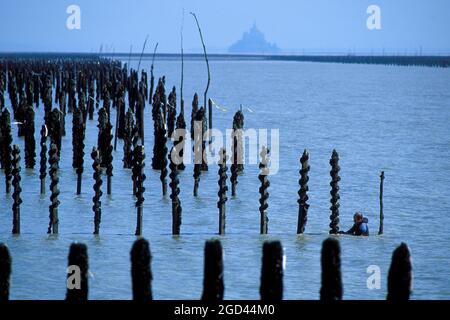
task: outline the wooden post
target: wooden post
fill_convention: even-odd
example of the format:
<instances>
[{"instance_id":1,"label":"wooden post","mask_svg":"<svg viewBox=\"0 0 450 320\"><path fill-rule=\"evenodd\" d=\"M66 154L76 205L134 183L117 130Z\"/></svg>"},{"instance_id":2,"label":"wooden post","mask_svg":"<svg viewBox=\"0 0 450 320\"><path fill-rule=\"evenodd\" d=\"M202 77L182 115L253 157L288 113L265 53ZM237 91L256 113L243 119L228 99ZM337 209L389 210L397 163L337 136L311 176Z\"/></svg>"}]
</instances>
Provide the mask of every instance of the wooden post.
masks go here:
<instances>
[{"instance_id":1,"label":"wooden post","mask_svg":"<svg viewBox=\"0 0 450 320\"><path fill-rule=\"evenodd\" d=\"M219 181L218 180L219 189L218 193L219 199L217 204L219 211L219 234L224 236L225 232L225 222L226 212L225 205L227 200L226 193L228 189L227 184L226 186L227 175L226 173L228 169L226 165L227 157L226 152L223 147L219 152L220 157L219 160L219 171L218 169Z\"/></svg>"},{"instance_id":2,"label":"wooden post","mask_svg":"<svg viewBox=\"0 0 450 320\"><path fill-rule=\"evenodd\" d=\"M343 294L341 274L340 246L338 240L332 238L328 238L322 243L321 261L322 275L320 294L320 299L324 301L341 300Z\"/></svg>"},{"instance_id":3,"label":"wooden post","mask_svg":"<svg viewBox=\"0 0 450 320\"><path fill-rule=\"evenodd\" d=\"M263 253L262 264L261 279L260 292L261 300L268 301L280 301L283 297L283 249L280 241L271 241L273 242L266 241L263 245Z\"/></svg>"},{"instance_id":4,"label":"wooden post","mask_svg":"<svg viewBox=\"0 0 450 320\"><path fill-rule=\"evenodd\" d=\"M59 224L58 211L58 207L60 203L58 199L60 192L58 188L59 179L58 175L59 167L59 163L58 148L56 144L52 143L48 153L49 161L49 176L51 180L50 187L51 194L50 197L51 204L49 207L49 225L47 233L50 234L58 234Z\"/></svg>"},{"instance_id":5,"label":"wooden post","mask_svg":"<svg viewBox=\"0 0 450 320\"><path fill-rule=\"evenodd\" d=\"M339 233L339 206L340 208L339 199L340 199L339 192L339 186L338 184L340 180L339 171L340 171L339 160L339 156L335 149L333 151L332 156L330 160L331 170L330 172L331 180L330 184L331 188L330 194L332 195L330 200L331 204L330 211L331 209L330 222L330 229L329 234L335 234Z\"/></svg>"},{"instance_id":6,"label":"wooden post","mask_svg":"<svg viewBox=\"0 0 450 320\"><path fill-rule=\"evenodd\" d=\"M137 209L137 222L135 234L137 236L143 235L142 234L143 203L145 199L143 195L145 188L143 185L146 178L144 173L145 161L145 151L143 146L138 145L134 150L134 154L133 159L134 162L133 167L133 179L135 183L136 191L136 201L135 205Z\"/></svg>"},{"instance_id":7,"label":"wooden post","mask_svg":"<svg viewBox=\"0 0 450 320\"><path fill-rule=\"evenodd\" d=\"M45 185L46 171L47 155L46 157L47 151L47 146L46 144L47 140L47 136L48 134L46 125L42 125L40 133L41 136L40 143L41 150L40 155L40 193L41 195L45 195Z\"/></svg>"},{"instance_id":8,"label":"wooden post","mask_svg":"<svg viewBox=\"0 0 450 320\"><path fill-rule=\"evenodd\" d=\"M259 190L260 196L259 202L260 202L259 212L260 210L260 234L268 234L268 222L269 220L267 216L267 211L268 205L267 201L269 197L269 194L267 190L270 185L267 177L269 173L268 164L268 158L269 150L264 145L260 154L261 160L259 165L260 173L258 177L261 183Z\"/></svg>"},{"instance_id":9,"label":"wooden post","mask_svg":"<svg viewBox=\"0 0 450 320\"><path fill-rule=\"evenodd\" d=\"M380 203L380 222L378 235L382 235L384 231L384 221L383 202L383 187L385 175L384 177L384 171L382 171L380 177L380 193L379 197Z\"/></svg>"},{"instance_id":10,"label":"wooden post","mask_svg":"<svg viewBox=\"0 0 450 320\"><path fill-rule=\"evenodd\" d=\"M409 300L411 292L412 276L412 268L409 248L406 243L401 243L401 245L394 250L391 263L389 270L388 277L388 289L387 300L396 301L402 301Z\"/></svg>"},{"instance_id":11,"label":"wooden post","mask_svg":"<svg viewBox=\"0 0 450 320\"><path fill-rule=\"evenodd\" d=\"M307 202L309 198L308 199L307 191L309 190L308 185L309 178L308 173L310 169L309 162L309 152L305 149L301 158L300 157L301 169L299 172L301 176L299 182L300 186L300 190L298 192L299 197L298 202L299 206L298 219L297 234L301 234L304 233L305 228L307 221L307 216L309 205Z\"/></svg>"},{"instance_id":12,"label":"wooden post","mask_svg":"<svg viewBox=\"0 0 450 320\"><path fill-rule=\"evenodd\" d=\"M94 217L94 234L99 234L99 230L101 221L101 203L100 199L103 193L101 190L101 186L103 182L101 176L101 163L100 159L99 152L96 147L93 147L91 154L91 157L93 161L92 167L94 172L93 174L94 182L93 190L94 189L93 205Z\"/></svg>"},{"instance_id":13,"label":"wooden post","mask_svg":"<svg viewBox=\"0 0 450 320\"><path fill-rule=\"evenodd\" d=\"M168 156L169 160L169 166L171 173L169 174L170 180L171 180L169 184L171 191L170 197L172 201L172 235L180 235L180 228L182 221L182 211L181 202L178 196L180 192L179 186L178 171L178 165L176 165L172 158L172 154L177 153L176 146L173 146Z\"/></svg>"},{"instance_id":14,"label":"wooden post","mask_svg":"<svg viewBox=\"0 0 450 320\"><path fill-rule=\"evenodd\" d=\"M67 289L66 294L66 301L86 301L88 298L88 256L87 247L85 244L77 243L72 243L70 247L68 258L68 272L66 285ZM77 279L77 276L81 278Z\"/></svg>"},{"instance_id":15,"label":"wooden post","mask_svg":"<svg viewBox=\"0 0 450 320\"><path fill-rule=\"evenodd\" d=\"M9 299L10 280L12 260L7 246L3 243L0 243L0 301L5 301Z\"/></svg>"},{"instance_id":16,"label":"wooden post","mask_svg":"<svg viewBox=\"0 0 450 320\"><path fill-rule=\"evenodd\" d=\"M4 168L5 180L5 190L6 194L10 193L12 175L11 173L12 169L11 160L11 144L13 140L11 133L11 123L10 114L7 108L1 114L1 133L3 137L2 145L1 149Z\"/></svg>"},{"instance_id":17,"label":"wooden post","mask_svg":"<svg viewBox=\"0 0 450 320\"><path fill-rule=\"evenodd\" d=\"M224 292L223 265L223 252L221 242L217 238L212 240L206 241L204 251L204 274L202 300L211 303L221 301L223 300Z\"/></svg>"},{"instance_id":18,"label":"wooden post","mask_svg":"<svg viewBox=\"0 0 450 320\"><path fill-rule=\"evenodd\" d=\"M20 206L22 202L21 195L22 190L20 184L21 179L20 172L21 171L20 164L20 151L19 146L15 145L14 144L12 152L12 174L13 178L12 183L14 191L12 195L13 201L13 205L12 209L13 213L13 225L12 234L20 234Z\"/></svg>"},{"instance_id":19,"label":"wooden post","mask_svg":"<svg viewBox=\"0 0 450 320\"><path fill-rule=\"evenodd\" d=\"M151 263L152 257L151 255L149 242L143 238L142 238L135 241L130 252L131 262L132 288L133 296L133 300L141 301L145 301L152 300L152 293L151 284L152 280Z\"/></svg>"}]
</instances>

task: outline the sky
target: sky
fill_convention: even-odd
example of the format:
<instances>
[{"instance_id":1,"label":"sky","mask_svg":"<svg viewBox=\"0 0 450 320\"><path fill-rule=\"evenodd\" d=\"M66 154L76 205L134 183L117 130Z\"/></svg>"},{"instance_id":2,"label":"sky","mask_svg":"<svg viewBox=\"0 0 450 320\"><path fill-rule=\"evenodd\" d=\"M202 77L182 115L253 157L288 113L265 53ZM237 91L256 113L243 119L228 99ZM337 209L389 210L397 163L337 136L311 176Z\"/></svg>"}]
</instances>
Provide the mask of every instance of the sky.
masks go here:
<instances>
[{"instance_id":1,"label":"sky","mask_svg":"<svg viewBox=\"0 0 450 320\"><path fill-rule=\"evenodd\" d=\"M223 1L203 0L63 0L0 0L0 52L26 51L77 52L99 52L101 45L103 52L129 52L132 45L134 52L140 52L145 38L148 34L148 52L158 42L158 52L180 53L180 37L182 25L185 52L201 52L202 48L195 21L189 12L195 12L199 20L207 48L210 53L226 52L228 47L240 38L255 23L269 42L275 43L286 53L381 53L411 54L418 53L450 53L450 0L312 0L229 0ZM380 7L381 30L368 30L366 23L369 15L366 11L371 4ZM65 12L69 5L77 5L80 9L80 29L69 30L65 24L69 14Z\"/></svg>"}]
</instances>

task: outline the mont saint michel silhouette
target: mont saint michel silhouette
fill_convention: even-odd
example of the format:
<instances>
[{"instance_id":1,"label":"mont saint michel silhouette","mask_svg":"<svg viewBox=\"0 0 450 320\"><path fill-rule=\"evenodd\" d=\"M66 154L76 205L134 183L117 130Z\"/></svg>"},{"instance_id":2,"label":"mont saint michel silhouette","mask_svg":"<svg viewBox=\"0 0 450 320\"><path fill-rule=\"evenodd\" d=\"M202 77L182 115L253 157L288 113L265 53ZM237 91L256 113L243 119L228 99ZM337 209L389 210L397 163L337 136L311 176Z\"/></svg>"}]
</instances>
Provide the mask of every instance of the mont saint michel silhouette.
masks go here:
<instances>
[{"instance_id":1,"label":"mont saint michel silhouette","mask_svg":"<svg viewBox=\"0 0 450 320\"><path fill-rule=\"evenodd\" d=\"M256 24L253 24L252 28L248 31L243 34L241 39L233 44L228 49L229 53L254 54L273 54L282 52L274 42L273 44L266 41L264 34L256 27Z\"/></svg>"}]
</instances>

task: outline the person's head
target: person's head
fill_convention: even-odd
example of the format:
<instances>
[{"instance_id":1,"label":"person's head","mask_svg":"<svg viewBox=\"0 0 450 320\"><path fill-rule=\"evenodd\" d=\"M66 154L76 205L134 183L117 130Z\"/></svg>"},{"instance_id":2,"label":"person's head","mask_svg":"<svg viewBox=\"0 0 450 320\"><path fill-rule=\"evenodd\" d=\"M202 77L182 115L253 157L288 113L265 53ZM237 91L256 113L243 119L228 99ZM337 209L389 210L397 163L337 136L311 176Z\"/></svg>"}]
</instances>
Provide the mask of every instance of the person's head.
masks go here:
<instances>
[{"instance_id":1,"label":"person's head","mask_svg":"<svg viewBox=\"0 0 450 320\"><path fill-rule=\"evenodd\" d=\"M357 223L362 221L363 219L363 214L359 212L356 212L353 217L354 218L354 222Z\"/></svg>"}]
</instances>

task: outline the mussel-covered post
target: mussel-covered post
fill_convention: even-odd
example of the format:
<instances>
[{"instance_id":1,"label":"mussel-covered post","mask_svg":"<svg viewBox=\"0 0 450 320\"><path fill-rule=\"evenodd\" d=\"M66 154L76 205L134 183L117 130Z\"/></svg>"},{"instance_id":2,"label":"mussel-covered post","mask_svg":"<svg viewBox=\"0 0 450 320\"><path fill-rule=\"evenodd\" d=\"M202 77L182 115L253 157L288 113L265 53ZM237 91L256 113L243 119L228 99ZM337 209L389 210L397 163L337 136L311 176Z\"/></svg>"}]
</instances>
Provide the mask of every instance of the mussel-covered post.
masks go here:
<instances>
[{"instance_id":1,"label":"mussel-covered post","mask_svg":"<svg viewBox=\"0 0 450 320\"><path fill-rule=\"evenodd\" d=\"M223 252L221 243L217 238L212 240L206 241L204 251L204 270L203 291L201 299L204 301L212 303L215 302L222 301L224 296L224 289L223 266Z\"/></svg>"},{"instance_id":2,"label":"mussel-covered post","mask_svg":"<svg viewBox=\"0 0 450 320\"><path fill-rule=\"evenodd\" d=\"M10 280L12 260L9 251L8 247L4 243L0 243L0 301L5 301L9 299Z\"/></svg>"},{"instance_id":3,"label":"mussel-covered post","mask_svg":"<svg viewBox=\"0 0 450 320\"><path fill-rule=\"evenodd\" d=\"M88 298L88 254L87 245L80 243L72 243L70 247L68 258L68 265L67 272L68 272L66 284L67 289L66 294L66 301L86 301Z\"/></svg>"},{"instance_id":4,"label":"mussel-covered post","mask_svg":"<svg viewBox=\"0 0 450 320\"><path fill-rule=\"evenodd\" d=\"M20 204L22 203L21 194L22 189L20 185L21 178L20 173L21 170L20 165L20 150L18 145L14 145L12 151L12 174L13 178L12 183L14 191L12 195L13 201L12 212L13 210L13 225L12 234L20 234Z\"/></svg>"},{"instance_id":5,"label":"mussel-covered post","mask_svg":"<svg viewBox=\"0 0 450 320\"><path fill-rule=\"evenodd\" d=\"M46 177L47 149L47 135L48 133L46 125L42 125L40 133L40 149L41 147L40 156L40 193L41 195L45 195L45 181Z\"/></svg>"},{"instance_id":6,"label":"mussel-covered post","mask_svg":"<svg viewBox=\"0 0 450 320\"><path fill-rule=\"evenodd\" d=\"M84 151L85 143L84 145L85 131L85 124L82 117L82 113L80 109L76 107L73 114L73 126L72 130L73 134L73 166L76 170L77 176L77 195L81 194L82 176L84 169Z\"/></svg>"},{"instance_id":7,"label":"mussel-covered post","mask_svg":"<svg viewBox=\"0 0 450 320\"><path fill-rule=\"evenodd\" d=\"M299 181L300 189L298 193L299 197L298 201L299 207L298 219L297 234L301 234L304 233L305 228L307 221L307 216L309 205L307 202L308 201L308 197L307 193L309 189L308 186L309 176L308 178L308 173L310 169L309 162L309 154L307 150L304 150L302 157L300 159L301 166L300 175L301 176Z\"/></svg>"},{"instance_id":8,"label":"mussel-covered post","mask_svg":"<svg viewBox=\"0 0 450 320\"><path fill-rule=\"evenodd\" d=\"M218 201L217 206L219 210L219 234L221 235L225 234L225 228L226 210L225 206L227 199L226 193L228 189L226 184L227 176L227 168L226 164L227 158L226 152L223 147L219 152L219 169L218 171L219 179L218 183L219 187L218 196L219 200Z\"/></svg>"},{"instance_id":9,"label":"mussel-covered post","mask_svg":"<svg viewBox=\"0 0 450 320\"><path fill-rule=\"evenodd\" d=\"M172 201L172 235L180 235L180 228L182 221L182 211L181 202L178 196L180 192L179 186L178 171L178 165L174 162L180 159L173 159L174 155L177 151L175 145L171 150L168 156L170 164L169 163L170 172L169 176L171 181L169 184L171 191L170 197Z\"/></svg>"},{"instance_id":10,"label":"mussel-covered post","mask_svg":"<svg viewBox=\"0 0 450 320\"><path fill-rule=\"evenodd\" d=\"M166 135L163 140L163 144L161 147L161 155L162 157L161 162L161 166L160 179L162 186L162 195L166 197L167 191L167 178L166 180L168 170L167 169L167 162L168 164L167 157L167 145L166 147L167 140Z\"/></svg>"},{"instance_id":11,"label":"mussel-covered post","mask_svg":"<svg viewBox=\"0 0 450 320\"><path fill-rule=\"evenodd\" d=\"M94 197L92 198L93 202L93 206L92 208L94 212L94 234L99 234L100 225L101 221L101 203L100 199L103 193L101 190L101 186L103 182L101 176L101 164L99 152L97 148L93 147L91 154L91 157L93 161L92 167L93 169L94 187L93 185L94 193Z\"/></svg>"},{"instance_id":12,"label":"mussel-covered post","mask_svg":"<svg viewBox=\"0 0 450 320\"><path fill-rule=\"evenodd\" d=\"M2 144L1 148L3 165L5 177L5 190L7 194L10 193L11 182L12 176L11 171L12 173L11 157L12 157L11 153L12 151L11 146L12 142L11 125L10 113L9 113L8 109L4 109L1 114L1 126Z\"/></svg>"},{"instance_id":13,"label":"mussel-covered post","mask_svg":"<svg viewBox=\"0 0 450 320\"><path fill-rule=\"evenodd\" d=\"M270 301L280 301L283 297L283 249L280 241L266 241L263 245L263 252L261 276L260 294L261 300Z\"/></svg>"},{"instance_id":14,"label":"mussel-covered post","mask_svg":"<svg viewBox=\"0 0 450 320\"><path fill-rule=\"evenodd\" d=\"M263 146L260 156L261 158L259 166L260 170L260 173L258 177L261 183L261 185L259 189L260 197L259 201L260 205L259 209L260 213L260 234L268 234L268 222L269 220L267 215L267 211L268 205L267 201L269 197L269 194L267 190L270 185L268 178L269 171L268 164L268 158L269 150L267 147Z\"/></svg>"},{"instance_id":15,"label":"mussel-covered post","mask_svg":"<svg viewBox=\"0 0 450 320\"><path fill-rule=\"evenodd\" d=\"M25 168L34 168L36 161L35 159L36 155L35 147L36 149L36 144L34 136L35 132L35 126L34 124L35 114L32 106L28 106L25 111Z\"/></svg>"},{"instance_id":16,"label":"mussel-covered post","mask_svg":"<svg viewBox=\"0 0 450 320\"><path fill-rule=\"evenodd\" d=\"M134 242L130 253L131 261L132 288L133 296L133 300L141 301L145 301L152 300L152 293L151 284L152 280L151 263L151 259L152 259L149 242L145 238L140 238Z\"/></svg>"},{"instance_id":17,"label":"mussel-covered post","mask_svg":"<svg viewBox=\"0 0 450 320\"><path fill-rule=\"evenodd\" d=\"M330 184L331 188L330 194L332 195L330 200L331 204L330 211L331 209L330 222L330 229L329 234L337 234L339 231L339 209L340 205L339 202L340 198L339 191L339 186L338 184L340 180L339 171L340 171L339 160L339 156L335 149L333 150L331 159L330 160L331 170L330 172L331 180Z\"/></svg>"},{"instance_id":18,"label":"mussel-covered post","mask_svg":"<svg viewBox=\"0 0 450 320\"><path fill-rule=\"evenodd\" d=\"M142 235L142 230L143 208L143 203L145 199L143 195L145 191L144 182L146 178L144 171L145 163L145 151L143 146L139 145L134 149L133 164L133 178L136 189L136 201L135 205L137 210L137 223L136 228L135 235L139 236Z\"/></svg>"},{"instance_id":19,"label":"mussel-covered post","mask_svg":"<svg viewBox=\"0 0 450 320\"><path fill-rule=\"evenodd\" d=\"M60 203L58 199L60 192L58 188L59 179L58 175L59 167L59 158L57 145L54 143L52 143L49 152L49 176L51 180L50 187L51 194L50 196L49 217L49 225L47 233L50 234L58 234L59 219L58 218L58 207Z\"/></svg>"},{"instance_id":20,"label":"mussel-covered post","mask_svg":"<svg viewBox=\"0 0 450 320\"><path fill-rule=\"evenodd\" d=\"M394 250L391 263L389 270L388 277L388 289L387 300L396 301L402 301L409 300L411 292L412 276L412 267L410 253L408 246L404 243L400 243L402 244Z\"/></svg>"},{"instance_id":21,"label":"mussel-covered post","mask_svg":"<svg viewBox=\"0 0 450 320\"><path fill-rule=\"evenodd\" d=\"M322 245L321 260L321 264L322 272L321 279L320 299L325 301L338 300L342 299L343 292L341 276L341 270L340 247L338 240L331 238L325 239Z\"/></svg>"}]
</instances>

